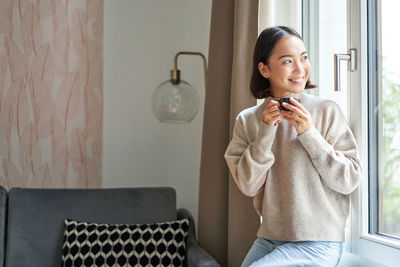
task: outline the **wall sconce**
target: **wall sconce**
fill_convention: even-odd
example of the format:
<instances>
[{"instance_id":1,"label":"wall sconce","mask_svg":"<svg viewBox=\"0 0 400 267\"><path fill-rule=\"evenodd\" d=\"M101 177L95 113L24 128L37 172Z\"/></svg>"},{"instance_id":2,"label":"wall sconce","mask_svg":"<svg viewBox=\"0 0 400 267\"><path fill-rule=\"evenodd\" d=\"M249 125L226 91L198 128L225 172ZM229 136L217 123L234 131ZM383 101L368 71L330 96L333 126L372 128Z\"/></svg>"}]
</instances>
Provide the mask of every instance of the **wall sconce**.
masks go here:
<instances>
[{"instance_id":1,"label":"wall sconce","mask_svg":"<svg viewBox=\"0 0 400 267\"><path fill-rule=\"evenodd\" d=\"M176 54L174 58L174 67L171 71L171 75L170 79L160 84L155 90L152 97L152 106L153 112L160 122L173 124L184 123L189 123L194 118L198 111L199 107L199 96L196 90L187 82L180 79L180 71L177 67L177 60L179 55L197 55L202 57L204 66L204 87L207 79L207 73L206 58L202 53L196 52L181 51Z\"/></svg>"}]
</instances>

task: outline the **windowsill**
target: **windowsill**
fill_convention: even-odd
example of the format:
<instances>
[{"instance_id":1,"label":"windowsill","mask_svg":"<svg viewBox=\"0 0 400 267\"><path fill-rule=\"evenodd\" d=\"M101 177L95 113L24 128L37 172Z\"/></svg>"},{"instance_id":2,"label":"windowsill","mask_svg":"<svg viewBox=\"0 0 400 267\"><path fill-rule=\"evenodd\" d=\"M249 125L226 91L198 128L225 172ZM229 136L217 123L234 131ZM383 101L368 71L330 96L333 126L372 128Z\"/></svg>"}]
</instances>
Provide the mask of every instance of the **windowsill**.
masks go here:
<instances>
[{"instance_id":1,"label":"windowsill","mask_svg":"<svg viewBox=\"0 0 400 267\"><path fill-rule=\"evenodd\" d=\"M359 266L366 267L387 267L387 265L380 264L376 262L348 252L344 251L342 257L338 266L336 267L361 267Z\"/></svg>"},{"instance_id":2,"label":"windowsill","mask_svg":"<svg viewBox=\"0 0 400 267\"><path fill-rule=\"evenodd\" d=\"M383 245L391 247L396 249L400 249L400 241L394 240L391 239L386 237L382 237L378 235L365 234L365 235L360 236L360 238L366 240L377 243Z\"/></svg>"}]
</instances>

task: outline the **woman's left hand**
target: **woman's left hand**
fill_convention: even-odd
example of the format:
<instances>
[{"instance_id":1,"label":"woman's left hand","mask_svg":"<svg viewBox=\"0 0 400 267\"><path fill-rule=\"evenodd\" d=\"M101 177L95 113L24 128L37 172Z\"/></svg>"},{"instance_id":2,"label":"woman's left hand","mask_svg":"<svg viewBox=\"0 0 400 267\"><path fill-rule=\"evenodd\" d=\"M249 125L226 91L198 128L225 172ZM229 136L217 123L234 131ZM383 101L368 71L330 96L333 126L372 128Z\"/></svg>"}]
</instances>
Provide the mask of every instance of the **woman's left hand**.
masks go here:
<instances>
[{"instance_id":1,"label":"woman's left hand","mask_svg":"<svg viewBox=\"0 0 400 267\"><path fill-rule=\"evenodd\" d=\"M282 105L286 108L290 110L291 111L287 111L281 110L281 114L283 115L283 118L290 122L296 129L298 135L299 135L311 128L312 124L312 119L311 115L305 108L305 107L298 102L292 97L291 96L290 100L293 105L283 102Z\"/></svg>"}]
</instances>

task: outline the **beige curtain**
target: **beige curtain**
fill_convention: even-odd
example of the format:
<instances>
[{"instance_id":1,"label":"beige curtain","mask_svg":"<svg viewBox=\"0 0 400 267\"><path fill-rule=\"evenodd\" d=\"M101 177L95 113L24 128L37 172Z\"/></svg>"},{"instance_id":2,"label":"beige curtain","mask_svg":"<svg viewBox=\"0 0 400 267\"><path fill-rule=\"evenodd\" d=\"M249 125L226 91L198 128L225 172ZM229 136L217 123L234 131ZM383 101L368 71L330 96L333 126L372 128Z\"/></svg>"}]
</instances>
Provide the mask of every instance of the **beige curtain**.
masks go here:
<instances>
[{"instance_id":1,"label":"beige curtain","mask_svg":"<svg viewBox=\"0 0 400 267\"><path fill-rule=\"evenodd\" d=\"M207 90L205 104L200 179L199 214L198 224L199 234L199 243L223 266L239 266L256 237L256 232L259 225L259 218L252 207L252 199L244 196L237 188L231 177L223 156L230 139L236 115L245 108L256 104L256 100L250 94L249 86L252 68L252 58L253 50L257 37L258 13L258 1L252 0L214 0L212 5Z\"/></svg>"}]
</instances>

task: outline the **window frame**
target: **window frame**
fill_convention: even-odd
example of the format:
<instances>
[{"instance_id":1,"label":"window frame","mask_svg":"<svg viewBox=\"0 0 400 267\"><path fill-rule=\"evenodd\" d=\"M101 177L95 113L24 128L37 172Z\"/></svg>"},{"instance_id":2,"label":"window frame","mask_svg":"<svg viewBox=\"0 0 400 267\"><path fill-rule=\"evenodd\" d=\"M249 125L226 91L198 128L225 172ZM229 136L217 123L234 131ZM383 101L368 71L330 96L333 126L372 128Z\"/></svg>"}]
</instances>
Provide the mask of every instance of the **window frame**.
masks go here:
<instances>
[{"instance_id":1,"label":"window frame","mask_svg":"<svg viewBox=\"0 0 400 267\"><path fill-rule=\"evenodd\" d=\"M380 112L374 112L372 107L376 107L379 103L379 90L381 90L380 85L378 85L379 78L381 77L380 73L379 58L378 52L380 48L378 36L379 26L379 11L377 11L379 4L377 0L367 0L367 48L368 60L367 58L368 72L368 145L369 149L368 154L368 182L369 204L369 224L368 229L370 234L377 234L379 226L379 165L379 120Z\"/></svg>"},{"instance_id":2,"label":"window frame","mask_svg":"<svg viewBox=\"0 0 400 267\"><path fill-rule=\"evenodd\" d=\"M350 217L349 218L350 230L349 237L346 237L347 249L350 252L377 262L391 266L396 266L400 260L400 244L399 240L394 240L383 235L376 235L371 229L378 229L369 218L370 213L369 206L371 198L377 199L378 195L378 191L370 196L369 191L374 186L369 180L377 170L369 168L371 159L368 155L373 152L374 148L369 142L370 133L369 132L369 104L369 94L372 89L369 85L374 82L368 72L370 61L367 60L373 58L377 61L377 53L369 52L368 39L368 30L372 26L367 24L368 20L368 10L369 0L347 0L348 48L355 48L357 52L356 64L357 71L348 73L347 81L348 85L348 103L350 103L348 110L351 115L349 117L349 125L353 132L358 144L363 168L363 177L360 186L351 195ZM318 11L309 9L308 11L302 10L303 20L308 19L302 27L306 45L309 47L309 53L318 56L318 46L312 47L315 41L307 30L314 30L318 25L318 17L310 18L313 16L318 16ZM303 0L302 8L310 8L310 2L315 0ZM372 219L377 222L376 217ZM378 205L373 208L377 209Z\"/></svg>"},{"instance_id":3,"label":"window frame","mask_svg":"<svg viewBox=\"0 0 400 267\"><path fill-rule=\"evenodd\" d=\"M387 239L400 244L400 237L396 237L380 232L380 225L382 221L380 209L382 208L382 199L380 187L382 186L381 177L383 176L379 160L382 155L380 139L383 130L382 117L382 113L380 109L376 112L376 107L380 106L382 99L383 89L382 54L382 42L381 37L378 33L382 31L381 14L381 4L382 0L367 0L368 32L368 81L369 109L368 113L369 119L369 156L369 213L369 233L378 237Z\"/></svg>"},{"instance_id":4,"label":"window frame","mask_svg":"<svg viewBox=\"0 0 400 267\"><path fill-rule=\"evenodd\" d=\"M375 151L375 156L377 151L376 144L370 144L370 137L373 137L369 131L370 123L369 119L374 117L369 112L368 106L377 100L369 97L373 88L369 86L373 83L377 84L376 75L374 81L369 72L370 64L377 63L377 57L376 50L369 52L368 39L369 22L367 13L370 0L348 0L349 11L348 14L349 32L348 43L350 48L357 48L358 52L357 65L358 71L349 73L348 86L353 89L349 91L350 112L353 114L350 118L350 126L353 131L359 145L359 149L363 168L363 178L359 187L351 196L351 252L389 266L395 266L400 260L400 241L381 235L375 234L372 230L377 226L377 222L376 218L377 214L371 219L370 203L374 198L377 202L378 191L374 194L370 195L370 191L377 182L377 179L373 178L375 173L376 178L377 167L371 168L371 160L370 155ZM374 209L378 209L376 201ZM375 225L371 220L375 220Z\"/></svg>"}]
</instances>

